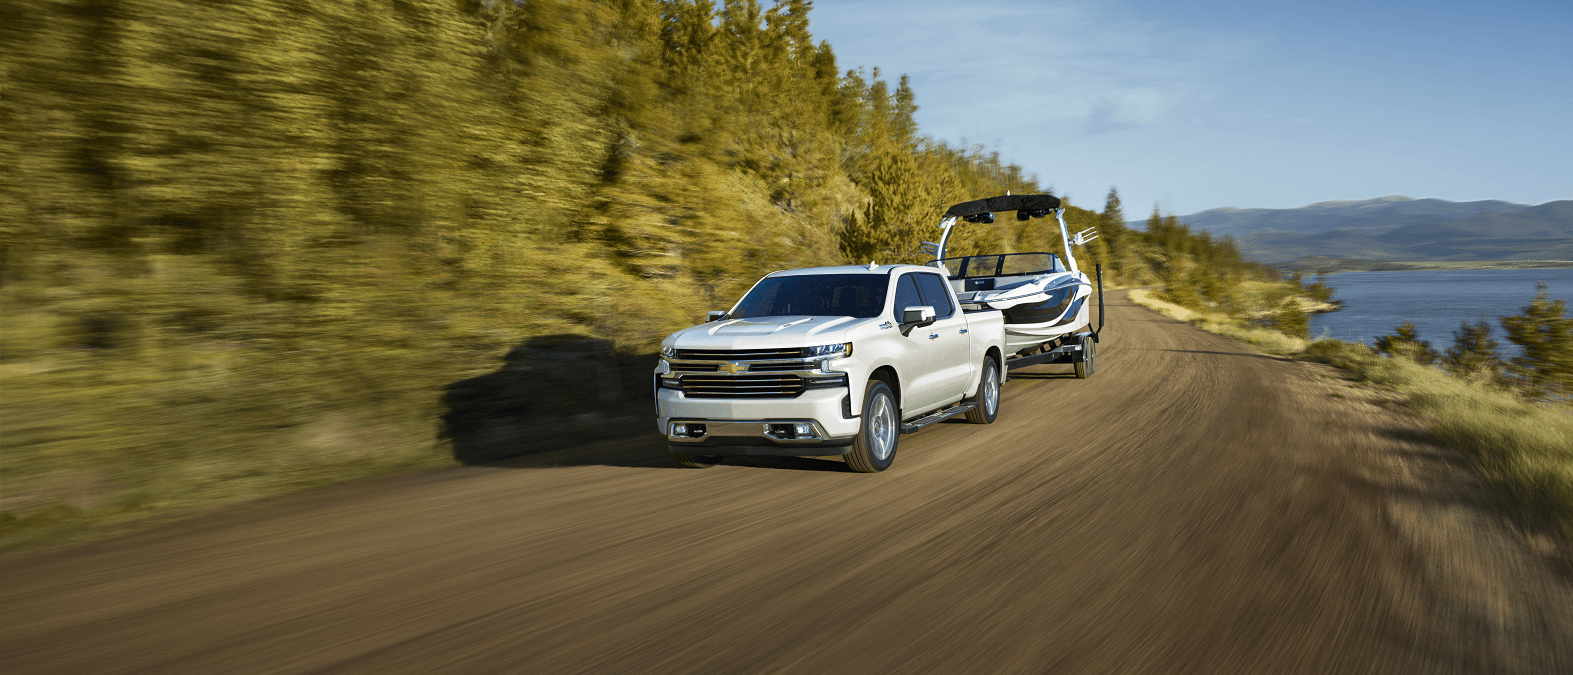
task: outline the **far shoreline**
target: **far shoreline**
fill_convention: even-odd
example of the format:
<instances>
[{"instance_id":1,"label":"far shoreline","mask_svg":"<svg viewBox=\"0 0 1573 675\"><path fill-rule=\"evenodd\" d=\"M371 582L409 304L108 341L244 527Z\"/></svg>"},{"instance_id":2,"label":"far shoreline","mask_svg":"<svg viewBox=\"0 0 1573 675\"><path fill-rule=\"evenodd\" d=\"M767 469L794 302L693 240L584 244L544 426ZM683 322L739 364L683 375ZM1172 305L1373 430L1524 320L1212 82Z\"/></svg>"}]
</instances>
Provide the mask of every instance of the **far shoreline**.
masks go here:
<instances>
[{"instance_id":1,"label":"far shoreline","mask_svg":"<svg viewBox=\"0 0 1573 675\"><path fill-rule=\"evenodd\" d=\"M1313 274L1324 269L1330 274L1383 271L1447 271L1470 270L1543 269L1573 268L1573 260L1493 260L1471 261L1387 261L1310 256L1296 260L1271 263L1266 265L1288 272L1298 269L1304 275Z\"/></svg>"}]
</instances>

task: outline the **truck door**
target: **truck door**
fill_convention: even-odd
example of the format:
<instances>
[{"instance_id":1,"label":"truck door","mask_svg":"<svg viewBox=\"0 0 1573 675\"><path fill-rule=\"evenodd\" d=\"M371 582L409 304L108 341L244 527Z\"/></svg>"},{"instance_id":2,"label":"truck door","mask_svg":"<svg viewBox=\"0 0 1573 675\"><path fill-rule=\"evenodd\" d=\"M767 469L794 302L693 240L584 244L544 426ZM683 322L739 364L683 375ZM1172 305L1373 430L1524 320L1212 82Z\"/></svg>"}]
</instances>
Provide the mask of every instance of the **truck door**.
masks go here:
<instances>
[{"instance_id":1,"label":"truck door","mask_svg":"<svg viewBox=\"0 0 1573 675\"><path fill-rule=\"evenodd\" d=\"M964 315L956 305L946 279L936 273L912 273L916 279L925 304L934 307L936 320L932 325L915 329L912 333L926 343L931 355L935 390L933 404L952 403L965 395L965 389L972 376L971 337L968 333L968 323Z\"/></svg>"},{"instance_id":2,"label":"truck door","mask_svg":"<svg viewBox=\"0 0 1573 675\"><path fill-rule=\"evenodd\" d=\"M937 404L940 396L939 381L941 369L935 361L935 355L928 337L930 327L916 327L898 341L901 346L897 359L901 373L901 408L903 417L910 417ZM904 308L925 305L918 288L916 274L908 273L897 278L894 288L893 312L897 321L901 320Z\"/></svg>"}]
</instances>

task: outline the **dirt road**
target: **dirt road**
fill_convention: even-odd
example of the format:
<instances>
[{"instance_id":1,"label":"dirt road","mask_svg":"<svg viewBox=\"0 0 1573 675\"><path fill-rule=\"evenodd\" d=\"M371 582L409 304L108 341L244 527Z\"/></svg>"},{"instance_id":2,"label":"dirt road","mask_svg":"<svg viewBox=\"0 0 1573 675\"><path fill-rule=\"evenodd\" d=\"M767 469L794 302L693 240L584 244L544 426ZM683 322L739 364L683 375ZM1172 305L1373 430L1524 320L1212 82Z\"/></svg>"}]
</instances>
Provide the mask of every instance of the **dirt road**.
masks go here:
<instances>
[{"instance_id":1,"label":"dirt road","mask_svg":"<svg viewBox=\"0 0 1573 675\"><path fill-rule=\"evenodd\" d=\"M707 470L676 469L653 434L522 461L344 486L257 504L98 544L0 558L0 673L443 672L510 673L1070 673L1386 673L1573 672L1573 593L1548 559L1510 538L1449 455L1421 443L1416 422L1314 366L1270 357L1122 302L1115 302L1093 379L1074 381L1062 365L1013 373L996 425L942 424L903 440L894 468L876 476L842 473L839 460L742 460Z\"/></svg>"}]
</instances>

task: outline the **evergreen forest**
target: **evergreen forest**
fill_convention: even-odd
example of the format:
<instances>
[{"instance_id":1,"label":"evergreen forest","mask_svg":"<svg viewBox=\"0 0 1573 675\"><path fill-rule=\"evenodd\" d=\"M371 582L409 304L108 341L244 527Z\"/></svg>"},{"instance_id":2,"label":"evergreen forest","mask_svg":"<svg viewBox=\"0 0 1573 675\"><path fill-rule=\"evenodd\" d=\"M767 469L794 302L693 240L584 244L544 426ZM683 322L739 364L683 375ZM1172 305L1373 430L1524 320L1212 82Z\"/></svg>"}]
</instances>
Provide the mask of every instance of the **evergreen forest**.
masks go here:
<instances>
[{"instance_id":1,"label":"evergreen forest","mask_svg":"<svg viewBox=\"0 0 1573 675\"><path fill-rule=\"evenodd\" d=\"M913 121L919 97L906 78L843 62L810 32L810 0L362 0L10 0L0 5L0 452L0 529L72 519L102 523L453 460L439 433L449 385L499 369L509 350L534 337L567 334L607 339L621 355L649 354L664 335L729 306L757 277L771 270L852 262L922 263L919 241L936 237L939 214L952 203L1001 194L1049 192L1040 179L985 148L927 138ZM1214 240L1155 212L1145 231L1127 228L1118 192L1111 190L1100 210L1069 206L1072 231L1095 226L1101 235L1078 254L1085 267L1100 263L1111 286L1170 282L1185 303L1236 308L1241 282L1274 278L1274 272L1242 260L1232 241ZM1053 218L960 228L951 253L1058 250Z\"/></svg>"}]
</instances>

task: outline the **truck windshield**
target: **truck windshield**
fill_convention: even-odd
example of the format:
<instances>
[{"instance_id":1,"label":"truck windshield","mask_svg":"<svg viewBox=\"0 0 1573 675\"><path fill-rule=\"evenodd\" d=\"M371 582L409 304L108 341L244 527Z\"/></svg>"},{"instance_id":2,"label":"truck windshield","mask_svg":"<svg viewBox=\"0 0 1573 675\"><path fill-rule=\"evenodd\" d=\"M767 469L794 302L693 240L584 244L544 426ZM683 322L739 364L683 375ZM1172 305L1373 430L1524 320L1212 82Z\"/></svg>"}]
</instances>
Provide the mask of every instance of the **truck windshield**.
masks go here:
<instances>
[{"instance_id":1,"label":"truck windshield","mask_svg":"<svg viewBox=\"0 0 1573 675\"><path fill-rule=\"evenodd\" d=\"M857 318L872 318L880 315L884 305L888 276L871 274L834 274L773 277L762 280L739 302L729 316L735 318L802 315L811 316L847 316Z\"/></svg>"}]
</instances>

